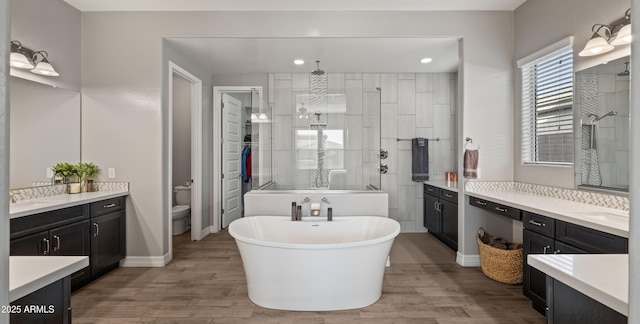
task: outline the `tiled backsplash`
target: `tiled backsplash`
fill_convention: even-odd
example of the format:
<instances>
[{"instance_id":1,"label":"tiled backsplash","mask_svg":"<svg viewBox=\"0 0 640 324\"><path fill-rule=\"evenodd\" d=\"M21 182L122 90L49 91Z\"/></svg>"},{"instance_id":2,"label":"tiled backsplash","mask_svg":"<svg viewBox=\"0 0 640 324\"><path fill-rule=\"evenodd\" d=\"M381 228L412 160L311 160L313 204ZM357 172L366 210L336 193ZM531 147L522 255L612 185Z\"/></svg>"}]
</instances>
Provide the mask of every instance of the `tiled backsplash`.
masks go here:
<instances>
[{"instance_id":1,"label":"tiled backsplash","mask_svg":"<svg viewBox=\"0 0 640 324\"><path fill-rule=\"evenodd\" d=\"M569 189L525 183L517 182L491 182L469 181L465 183L465 190L472 191L516 191L538 195L562 199L599 206L629 211L629 199L625 197L592 192Z\"/></svg>"},{"instance_id":2,"label":"tiled backsplash","mask_svg":"<svg viewBox=\"0 0 640 324\"><path fill-rule=\"evenodd\" d=\"M10 193L15 203L22 200L46 197L65 194L67 193L67 184L50 185L49 183L39 183L35 182L33 187L10 190ZM94 185L95 191L129 191L129 182L96 182Z\"/></svg>"}]
</instances>

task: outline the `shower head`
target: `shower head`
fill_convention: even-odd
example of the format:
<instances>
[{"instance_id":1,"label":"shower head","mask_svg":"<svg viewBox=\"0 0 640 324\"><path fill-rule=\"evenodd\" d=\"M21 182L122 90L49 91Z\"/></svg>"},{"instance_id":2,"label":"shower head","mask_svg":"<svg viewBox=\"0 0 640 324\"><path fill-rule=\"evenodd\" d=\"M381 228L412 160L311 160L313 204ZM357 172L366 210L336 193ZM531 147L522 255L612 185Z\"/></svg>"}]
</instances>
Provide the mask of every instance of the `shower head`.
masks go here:
<instances>
[{"instance_id":1,"label":"shower head","mask_svg":"<svg viewBox=\"0 0 640 324\"><path fill-rule=\"evenodd\" d=\"M602 116L598 117L598 116L594 114L590 114L589 117L595 117L593 121L596 122L597 122L606 117L611 116L617 115L619 113L616 111L611 111L606 114Z\"/></svg>"},{"instance_id":2,"label":"shower head","mask_svg":"<svg viewBox=\"0 0 640 324\"><path fill-rule=\"evenodd\" d=\"M318 60L316 61L317 67L317 68L310 73L313 75L320 76L325 74L325 71L320 69L319 65L320 61Z\"/></svg>"},{"instance_id":3,"label":"shower head","mask_svg":"<svg viewBox=\"0 0 640 324\"><path fill-rule=\"evenodd\" d=\"M617 74L617 76L628 76L630 75L629 66L629 62L625 62L625 70L622 72Z\"/></svg>"}]
</instances>

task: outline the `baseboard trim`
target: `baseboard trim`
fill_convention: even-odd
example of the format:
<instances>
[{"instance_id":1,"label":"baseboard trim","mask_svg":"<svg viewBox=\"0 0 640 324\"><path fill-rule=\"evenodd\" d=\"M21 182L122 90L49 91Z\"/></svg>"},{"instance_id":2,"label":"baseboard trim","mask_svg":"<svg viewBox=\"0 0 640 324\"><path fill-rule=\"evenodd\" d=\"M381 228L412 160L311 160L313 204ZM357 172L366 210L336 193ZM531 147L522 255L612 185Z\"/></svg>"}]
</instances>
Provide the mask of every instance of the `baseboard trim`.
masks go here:
<instances>
[{"instance_id":1,"label":"baseboard trim","mask_svg":"<svg viewBox=\"0 0 640 324\"><path fill-rule=\"evenodd\" d=\"M459 252L457 252L456 261L458 264L464 267L477 267L481 265L480 260L480 256L478 255L464 255Z\"/></svg>"},{"instance_id":2,"label":"baseboard trim","mask_svg":"<svg viewBox=\"0 0 640 324\"><path fill-rule=\"evenodd\" d=\"M169 263L172 259L172 254L170 252L162 256L128 256L123 260L120 261L120 267L163 267Z\"/></svg>"}]
</instances>

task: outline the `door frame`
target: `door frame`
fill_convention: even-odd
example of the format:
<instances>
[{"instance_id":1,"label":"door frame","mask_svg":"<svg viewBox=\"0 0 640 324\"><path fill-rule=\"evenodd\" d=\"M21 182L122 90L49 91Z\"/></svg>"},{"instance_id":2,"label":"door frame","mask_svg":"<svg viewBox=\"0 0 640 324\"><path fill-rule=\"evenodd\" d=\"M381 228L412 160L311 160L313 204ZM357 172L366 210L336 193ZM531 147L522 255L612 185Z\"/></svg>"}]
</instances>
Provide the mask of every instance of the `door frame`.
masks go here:
<instances>
[{"instance_id":1,"label":"door frame","mask_svg":"<svg viewBox=\"0 0 640 324\"><path fill-rule=\"evenodd\" d=\"M189 72L173 62L169 61L168 78L168 144L168 173L167 177L169 185L165 188L168 199L165 209L168 216L168 226L169 250L172 259L173 246L172 241L172 202L173 188L176 184L172 184L173 164L172 166L173 143L173 75L174 73L187 80L191 85L191 176L194 181L191 186L191 239L195 241L201 240L208 232L203 235L202 222L202 193L203 189L202 150L202 122L203 118L202 101L202 80L201 80Z\"/></svg>"},{"instance_id":2,"label":"door frame","mask_svg":"<svg viewBox=\"0 0 640 324\"><path fill-rule=\"evenodd\" d=\"M220 175L222 174L223 154L222 136L223 134L223 120L221 104L222 98L222 93L233 92L245 92L258 91L259 98L263 98L263 86L213 86L213 124L214 132L212 156L213 165L213 188L212 192L213 212L213 216L212 231L219 232L222 228L222 210L223 204L222 179ZM259 107L262 108L263 102L259 101Z\"/></svg>"}]
</instances>

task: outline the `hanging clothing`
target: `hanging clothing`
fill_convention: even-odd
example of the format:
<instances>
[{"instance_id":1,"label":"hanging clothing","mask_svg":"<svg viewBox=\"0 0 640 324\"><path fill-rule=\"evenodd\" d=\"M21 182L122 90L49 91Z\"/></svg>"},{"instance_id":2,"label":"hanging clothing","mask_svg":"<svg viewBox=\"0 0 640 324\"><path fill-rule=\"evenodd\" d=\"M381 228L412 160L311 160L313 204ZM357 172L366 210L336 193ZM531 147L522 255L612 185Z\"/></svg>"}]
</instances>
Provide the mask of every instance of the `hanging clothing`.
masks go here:
<instances>
[{"instance_id":1,"label":"hanging clothing","mask_svg":"<svg viewBox=\"0 0 640 324\"><path fill-rule=\"evenodd\" d=\"M243 150L242 155L241 164L241 168L242 178L244 182L248 182L251 177L251 147L247 145Z\"/></svg>"}]
</instances>

